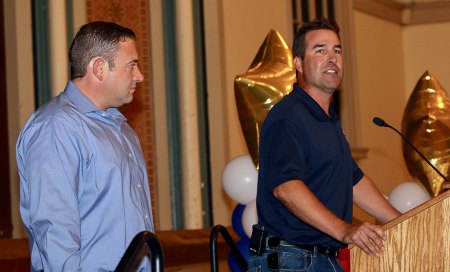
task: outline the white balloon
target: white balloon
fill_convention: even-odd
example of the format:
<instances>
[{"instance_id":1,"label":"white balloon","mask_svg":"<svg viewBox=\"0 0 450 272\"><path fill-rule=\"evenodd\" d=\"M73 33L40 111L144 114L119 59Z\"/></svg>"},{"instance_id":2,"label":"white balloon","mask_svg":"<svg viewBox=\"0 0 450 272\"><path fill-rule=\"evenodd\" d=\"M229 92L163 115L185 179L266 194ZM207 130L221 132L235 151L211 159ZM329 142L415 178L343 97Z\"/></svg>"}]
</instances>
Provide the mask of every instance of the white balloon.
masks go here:
<instances>
[{"instance_id":1,"label":"white balloon","mask_svg":"<svg viewBox=\"0 0 450 272\"><path fill-rule=\"evenodd\" d=\"M388 201L399 211L404 213L418 206L431 198L428 192L421 186L415 182L403 182L394 188L390 195L389 194Z\"/></svg>"},{"instance_id":2,"label":"white balloon","mask_svg":"<svg viewBox=\"0 0 450 272\"><path fill-rule=\"evenodd\" d=\"M248 155L244 155L235 158L230 161L224 169L222 176L222 184L225 191L228 195L230 197L237 202L244 205L256 198L257 185L258 173L256 169L250 156Z\"/></svg>"},{"instance_id":3,"label":"white balloon","mask_svg":"<svg viewBox=\"0 0 450 272\"><path fill-rule=\"evenodd\" d=\"M252 227L253 225L258 223L258 218L256 204L256 199L254 199L251 201L245 206L242 217L242 224L244 231L249 238L251 237L252 231Z\"/></svg>"}]
</instances>

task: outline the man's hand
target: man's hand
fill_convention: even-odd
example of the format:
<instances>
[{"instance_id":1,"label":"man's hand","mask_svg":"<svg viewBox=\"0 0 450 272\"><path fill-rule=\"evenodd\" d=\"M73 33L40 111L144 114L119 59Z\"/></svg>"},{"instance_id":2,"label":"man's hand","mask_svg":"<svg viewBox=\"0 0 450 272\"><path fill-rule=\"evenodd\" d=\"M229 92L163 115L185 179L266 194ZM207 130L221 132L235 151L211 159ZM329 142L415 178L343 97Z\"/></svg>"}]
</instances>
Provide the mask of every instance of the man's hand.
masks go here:
<instances>
[{"instance_id":1,"label":"man's hand","mask_svg":"<svg viewBox=\"0 0 450 272\"><path fill-rule=\"evenodd\" d=\"M349 244L354 244L360 248L369 255L373 255L379 257L380 253L384 251L384 247L383 243L386 239L386 236L383 230L379 225L375 225L367 222L362 223L349 225L349 226L342 239L343 242Z\"/></svg>"}]
</instances>

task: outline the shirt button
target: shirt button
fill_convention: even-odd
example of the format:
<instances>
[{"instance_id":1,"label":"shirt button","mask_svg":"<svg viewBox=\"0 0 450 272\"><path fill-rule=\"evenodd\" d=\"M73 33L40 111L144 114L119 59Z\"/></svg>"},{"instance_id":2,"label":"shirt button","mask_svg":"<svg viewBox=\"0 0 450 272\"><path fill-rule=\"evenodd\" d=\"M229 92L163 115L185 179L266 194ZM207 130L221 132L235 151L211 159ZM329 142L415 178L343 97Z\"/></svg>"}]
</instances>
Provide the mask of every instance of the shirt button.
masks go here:
<instances>
[{"instance_id":1,"label":"shirt button","mask_svg":"<svg viewBox=\"0 0 450 272\"><path fill-rule=\"evenodd\" d=\"M130 159L132 156L132 154L130 153L128 155Z\"/></svg>"},{"instance_id":2,"label":"shirt button","mask_svg":"<svg viewBox=\"0 0 450 272\"><path fill-rule=\"evenodd\" d=\"M104 117L108 114L104 113L106 112L102 112L101 116L102 115Z\"/></svg>"},{"instance_id":3,"label":"shirt button","mask_svg":"<svg viewBox=\"0 0 450 272\"><path fill-rule=\"evenodd\" d=\"M141 185L139 184L136 186L139 188L141 188Z\"/></svg>"}]
</instances>

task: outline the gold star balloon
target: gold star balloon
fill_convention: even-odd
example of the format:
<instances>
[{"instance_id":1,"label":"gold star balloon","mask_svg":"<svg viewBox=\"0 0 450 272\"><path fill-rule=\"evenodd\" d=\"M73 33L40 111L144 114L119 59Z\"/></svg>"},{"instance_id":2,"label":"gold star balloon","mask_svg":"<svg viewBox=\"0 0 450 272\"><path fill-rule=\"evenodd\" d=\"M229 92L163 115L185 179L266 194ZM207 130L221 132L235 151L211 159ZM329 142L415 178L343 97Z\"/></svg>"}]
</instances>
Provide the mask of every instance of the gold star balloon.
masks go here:
<instances>
[{"instance_id":1,"label":"gold star balloon","mask_svg":"<svg viewBox=\"0 0 450 272\"><path fill-rule=\"evenodd\" d=\"M421 77L417 83L409 99L403 115L402 126L402 131L408 140L410 140L433 165L437 169L447 178L449 177L450 153L450 101L446 92L439 83L437 79L426 71ZM432 196L437 196L442 190L445 180L435 171L413 150L405 143L403 143L403 155L408 169L412 177L418 180L425 186Z\"/></svg>"},{"instance_id":2,"label":"gold star balloon","mask_svg":"<svg viewBox=\"0 0 450 272\"><path fill-rule=\"evenodd\" d=\"M241 126L249 152L256 167L258 168L258 161L259 135L261 126L268 112L281 98L292 90L292 86L296 78L291 49L279 33L274 30L270 30L246 73L235 77L234 86L236 103Z\"/></svg>"}]
</instances>

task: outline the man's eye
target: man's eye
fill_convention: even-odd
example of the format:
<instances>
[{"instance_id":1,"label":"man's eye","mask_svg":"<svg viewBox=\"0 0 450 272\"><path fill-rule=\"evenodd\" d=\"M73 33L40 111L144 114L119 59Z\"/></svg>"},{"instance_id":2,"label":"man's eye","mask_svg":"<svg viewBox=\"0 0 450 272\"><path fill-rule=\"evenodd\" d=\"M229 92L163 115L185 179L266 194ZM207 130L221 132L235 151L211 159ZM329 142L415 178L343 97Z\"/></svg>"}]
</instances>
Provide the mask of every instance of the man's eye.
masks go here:
<instances>
[{"instance_id":1,"label":"man's eye","mask_svg":"<svg viewBox=\"0 0 450 272\"><path fill-rule=\"evenodd\" d=\"M337 49L335 51L336 54L341 54L341 50Z\"/></svg>"},{"instance_id":2,"label":"man's eye","mask_svg":"<svg viewBox=\"0 0 450 272\"><path fill-rule=\"evenodd\" d=\"M319 49L315 52L318 53L324 53L324 49Z\"/></svg>"}]
</instances>

